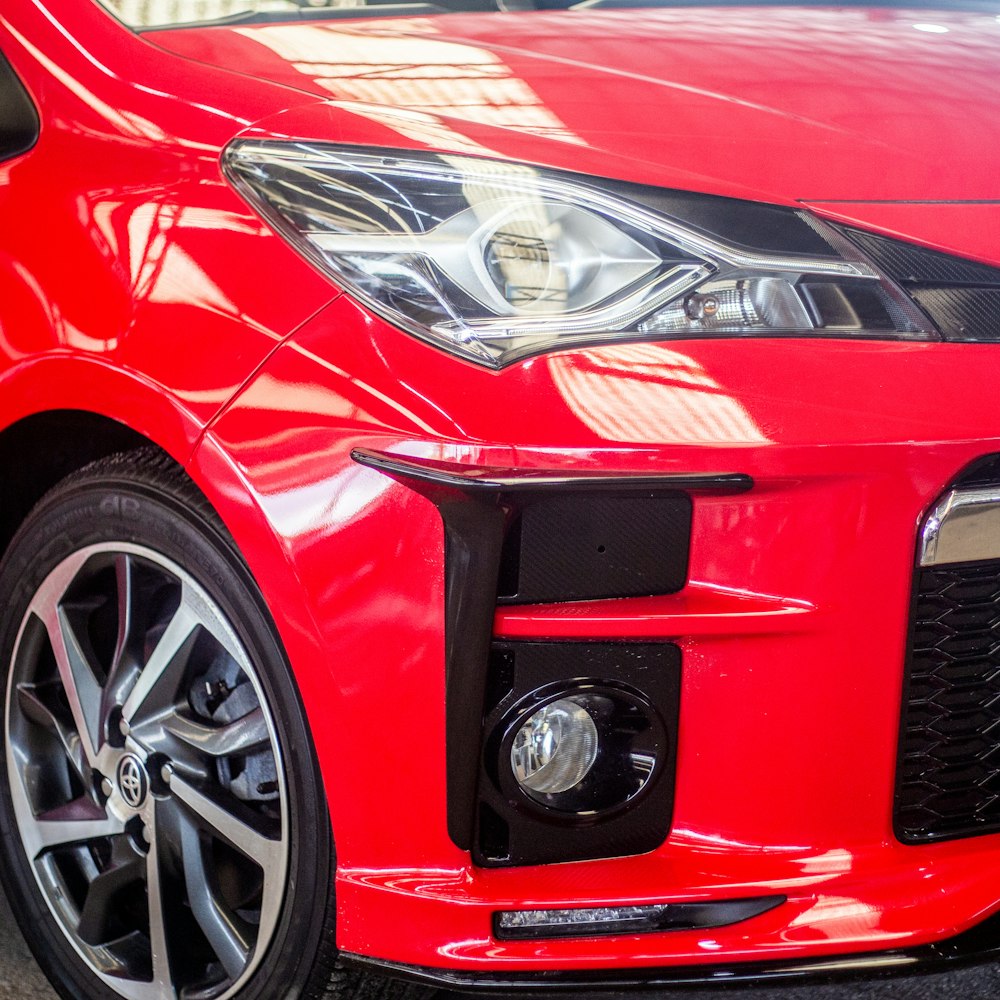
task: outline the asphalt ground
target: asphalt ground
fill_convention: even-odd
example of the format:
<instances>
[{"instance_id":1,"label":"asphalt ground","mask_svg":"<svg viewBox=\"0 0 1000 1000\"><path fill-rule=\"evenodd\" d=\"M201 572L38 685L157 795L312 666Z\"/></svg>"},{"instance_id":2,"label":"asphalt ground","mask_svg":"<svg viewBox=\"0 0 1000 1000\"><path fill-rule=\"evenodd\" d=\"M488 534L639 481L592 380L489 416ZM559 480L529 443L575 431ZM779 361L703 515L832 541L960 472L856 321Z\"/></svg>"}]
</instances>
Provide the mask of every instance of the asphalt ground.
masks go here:
<instances>
[{"instance_id":1,"label":"asphalt ground","mask_svg":"<svg viewBox=\"0 0 1000 1000\"><path fill-rule=\"evenodd\" d=\"M636 1000L1000 1000L1000 965L988 965L941 974L907 977L881 981L801 986L784 985L772 988L744 987L737 989L703 989L635 994ZM4 897L0 893L0 1000L58 1000L32 958L17 927ZM458 994L442 993L434 1000L474 1000ZM585 1000L553 994L569 1000ZM618 994L614 1000L624 1000L624 995Z\"/></svg>"}]
</instances>

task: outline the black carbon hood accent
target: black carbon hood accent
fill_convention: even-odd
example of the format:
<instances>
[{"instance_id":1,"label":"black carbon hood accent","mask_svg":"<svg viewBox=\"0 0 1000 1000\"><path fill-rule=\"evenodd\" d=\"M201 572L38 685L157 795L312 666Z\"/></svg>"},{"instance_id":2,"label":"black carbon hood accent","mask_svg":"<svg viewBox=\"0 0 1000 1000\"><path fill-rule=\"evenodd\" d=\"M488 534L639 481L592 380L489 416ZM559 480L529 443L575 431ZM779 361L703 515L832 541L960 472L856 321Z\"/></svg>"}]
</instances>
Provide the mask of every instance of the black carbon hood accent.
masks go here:
<instances>
[{"instance_id":1,"label":"black carbon hood accent","mask_svg":"<svg viewBox=\"0 0 1000 1000\"><path fill-rule=\"evenodd\" d=\"M1000 268L943 253L850 227L838 227L852 241L889 277L902 287L934 323L947 341L968 342L1000 342Z\"/></svg>"}]
</instances>

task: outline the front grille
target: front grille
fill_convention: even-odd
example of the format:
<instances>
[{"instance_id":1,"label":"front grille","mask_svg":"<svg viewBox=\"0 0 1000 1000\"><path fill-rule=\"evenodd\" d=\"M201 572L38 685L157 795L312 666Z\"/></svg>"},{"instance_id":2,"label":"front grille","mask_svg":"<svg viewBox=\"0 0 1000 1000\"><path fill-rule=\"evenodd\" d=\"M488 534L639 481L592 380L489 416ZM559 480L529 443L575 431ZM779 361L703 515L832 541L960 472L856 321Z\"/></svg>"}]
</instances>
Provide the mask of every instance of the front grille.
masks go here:
<instances>
[{"instance_id":1,"label":"front grille","mask_svg":"<svg viewBox=\"0 0 1000 1000\"><path fill-rule=\"evenodd\" d=\"M922 842L1000 831L1000 559L921 568L918 572L908 669L907 689L903 711L894 819L897 836L905 842Z\"/></svg>"}]
</instances>

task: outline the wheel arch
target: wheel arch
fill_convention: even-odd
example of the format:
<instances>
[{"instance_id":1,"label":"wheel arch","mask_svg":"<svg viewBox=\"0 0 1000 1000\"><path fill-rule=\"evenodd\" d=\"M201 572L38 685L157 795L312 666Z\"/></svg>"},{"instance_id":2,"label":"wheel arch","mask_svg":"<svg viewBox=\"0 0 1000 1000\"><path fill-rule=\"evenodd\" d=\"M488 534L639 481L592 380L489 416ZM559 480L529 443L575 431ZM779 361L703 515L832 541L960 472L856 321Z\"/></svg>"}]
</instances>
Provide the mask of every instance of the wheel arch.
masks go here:
<instances>
[{"instance_id":1,"label":"wheel arch","mask_svg":"<svg viewBox=\"0 0 1000 1000\"><path fill-rule=\"evenodd\" d=\"M323 654L316 623L303 607L299 581L293 562L252 490L225 449L204 434L205 426L177 398L155 382L99 358L50 355L27 361L6 374L0 383L0 554L4 553L18 529L37 502L63 478L98 459L123 451L153 446L179 464L225 526L260 589L301 687L304 673L301 665L322 662ZM302 695L315 706L317 695Z\"/></svg>"},{"instance_id":2,"label":"wheel arch","mask_svg":"<svg viewBox=\"0 0 1000 1000\"><path fill-rule=\"evenodd\" d=\"M90 411L62 409L41 411L18 420L0 431L0 553L4 552L19 527L36 503L63 478L93 461L121 451L133 450L154 443L123 423Z\"/></svg>"},{"instance_id":3,"label":"wheel arch","mask_svg":"<svg viewBox=\"0 0 1000 1000\"><path fill-rule=\"evenodd\" d=\"M427 697L424 671L430 668L434 685L439 678L438 566L431 567L431 597L424 594L425 552L440 546L440 521L426 501L358 466L349 459L350 438L339 428L322 428L322 438L337 431L338 446L321 456L322 479L333 488L341 475L350 494L355 475L362 480L358 496L369 498L357 515L339 513L317 533L314 525L292 531L282 518L289 513L297 463L286 464L285 440L258 433L264 468L247 459L239 445L251 428L198 421L179 399L157 383L102 359L62 356L36 358L11 371L0 384L0 555L38 499L65 476L99 458L124 450L154 446L178 463L223 522L260 589L280 637L310 722L324 778L331 823L338 849L353 846L358 855L376 819L366 819L356 804L356 777L344 775L342 720L352 718L357 683L373 689L363 642L384 612L418 610L416 654L407 655L405 683L411 694L392 699L401 714L408 699ZM395 572L391 558L398 547L391 529L402 518L409 526L403 544L407 563L416 570L401 601L391 605L355 603L354 598L373 597ZM443 786L437 779L438 761L434 758L430 789L414 781L417 763L401 750L398 758L420 812L436 817ZM435 822L422 837L452 865L462 861ZM399 665L388 641L380 645L379 669L395 686ZM347 562L358 572L345 575L346 593L339 593L327 577L333 566ZM422 713L436 732L443 710L433 698ZM393 835L382 828L380 850L395 856L400 849ZM377 572L360 577L373 556L380 555ZM345 526L351 529L348 549L342 549L339 536ZM309 598L319 593L324 599L318 606ZM411 625L403 629L409 646ZM293 452L304 444L296 437Z\"/></svg>"},{"instance_id":4,"label":"wheel arch","mask_svg":"<svg viewBox=\"0 0 1000 1000\"><path fill-rule=\"evenodd\" d=\"M50 354L32 357L5 372L0 387L0 554L5 550L18 527L37 501L62 478L95 460L113 453L153 445L184 466L203 428L181 402L158 384L94 356Z\"/></svg>"}]
</instances>

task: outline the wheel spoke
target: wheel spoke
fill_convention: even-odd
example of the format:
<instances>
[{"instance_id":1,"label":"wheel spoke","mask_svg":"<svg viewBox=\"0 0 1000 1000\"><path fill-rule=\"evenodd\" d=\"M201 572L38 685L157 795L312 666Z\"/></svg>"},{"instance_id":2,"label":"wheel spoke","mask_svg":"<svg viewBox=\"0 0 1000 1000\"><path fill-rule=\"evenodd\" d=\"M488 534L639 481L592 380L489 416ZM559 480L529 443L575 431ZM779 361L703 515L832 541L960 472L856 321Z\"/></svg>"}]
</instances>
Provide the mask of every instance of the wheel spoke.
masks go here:
<instances>
[{"instance_id":1,"label":"wheel spoke","mask_svg":"<svg viewBox=\"0 0 1000 1000\"><path fill-rule=\"evenodd\" d=\"M214 877L205 864L205 845L197 827L189 821L183 821L181 831L181 849L188 900L193 914L214 952L231 978L236 980L245 968L253 944L251 928L234 913L223 901Z\"/></svg>"},{"instance_id":2,"label":"wheel spoke","mask_svg":"<svg viewBox=\"0 0 1000 1000\"><path fill-rule=\"evenodd\" d=\"M119 553L115 558L116 588L118 611L118 632L114 657L115 665L120 662L131 635L131 631L133 600L133 559L128 553Z\"/></svg>"},{"instance_id":3,"label":"wheel spoke","mask_svg":"<svg viewBox=\"0 0 1000 1000\"><path fill-rule=\"evenodd\" d=\"M129 662L128 651L134 640L132 633L134 604L135 570L133 557L125 552L115 556L115 566L118 630L114 652L102 693L100 715L100 722L103 732L109 715L114 708L121 704L134 682L135 666Z\"/></svg>"},{"instance_id":4,"label":"wheel spoke","mask_svg":"<svg viewBox=\"0 0 1000 1000\"><path fill-rule=\"evenodd\" d=\"M68 938L99 979L122 1000L178 1000L179 996L243 992L272 941L287 899L289 820L284 765L272 713L256 664L220 606L192 575L156 550L129 542L93 544L70 553L42 580L27 610L13 657L7 763L18 834L50 907Z\"/></svg>"},{"instance_id":5,"label":"wheel spoke","mask_svg":"<svg viewBox=\"0 0 1000 1000\"><path fill-rule=\"evenodd\" d=\"M73 630L64 610L54 603L40 609L39 614L47 631L56 662L86 761L92 765L96 755L98 724L101 701L101 688Z\"/></svg>"},{"instance_id":6,"label":"wheel spoke","mask_svg":"<svg viewBox=\"0 0 1000 1000\"><path fill-rule=\"evenodd\" d=\"M260 866L264 872L265 881L277 874L283 857L283 841L267 836L183 779L176 772L171 776L170 791L202 821L208 831L219 837Z\"/></svg>"},{"instance_id":7,"label":"wheel spoke","mask_svg":"<svg viewBox=\"0 0 1000 1000\"><path fill-rule=\"evenodd\" d=\"M23 683L17 686L18 705L27 718L51 732L59 741L71 765L84 783L88 781L88 769L81 737L77 731L64 723L57 715L45 695L52 694L51 685L39 685Z\"/></svg>"},{"instance_id":8,"label":"wheel spoke","mask_svg":"<svg viewBox=\"0 0 1000 1000\"><path fill-rule=\"evenodd\" d=\"M155 811L151 810L147 825L151 835L151 846L146 858L146 876L153 987L149 995L156 1000L168 1000L176 996L171 974L167 938L167 923L164 911L160 858L160 839L156 834Z\"/></svg>"},{"instance_id":9,"label":"wheel spoke","mask_svg":"<svg viewBox=\"0 0 1000 1000\"><path fill-rule=\"evenodd\" d=\"M263 709L257 708L231 723L221 726L211 726L203 724L187 715L176 714L163 723L164 728L184 743L206 755L217 757L247 753L268 745L270 738Z\"/></svg>"},{"instance_id":10,"label":"wheel spoke","mask_svg":"<svg viewBox=\"0 0 1000 1000\"><path fill-rule=\"evenodd\" d=\"M161 682L169 686L168 682L183 669L189 652L196 636L196 629L200 622L196 613L187 601L183 600L171 619L141 672L122 709L123 716L131 723Z\"/></svg>"},{"instance_id":11,"label":"wheel spoke","mask_svg":"<svg viewBox=\"0 0 1000 1000\"><path fill-rule=\"evenodd\" d=\"M251 669L244 648L232 628L215 605L207 601L190 587L184 587L183 602L195 616L199 625L209 633L243 670Z\"/></svg>"}]
</instances>

